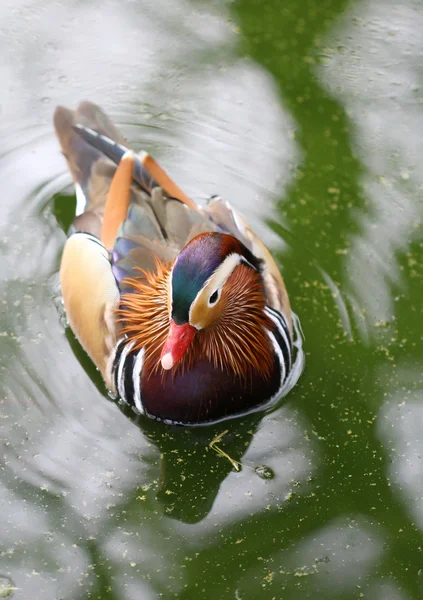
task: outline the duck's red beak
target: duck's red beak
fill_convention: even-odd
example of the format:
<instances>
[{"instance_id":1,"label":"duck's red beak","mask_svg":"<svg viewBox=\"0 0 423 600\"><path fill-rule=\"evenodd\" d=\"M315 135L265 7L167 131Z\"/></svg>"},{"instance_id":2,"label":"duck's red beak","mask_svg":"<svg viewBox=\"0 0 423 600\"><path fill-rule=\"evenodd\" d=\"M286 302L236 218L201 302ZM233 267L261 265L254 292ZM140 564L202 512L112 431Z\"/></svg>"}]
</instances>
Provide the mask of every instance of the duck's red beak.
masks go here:
<instances>
[{"instance_id":1,"label":"duck's red beak","mask_svg":"<svg viewBox=\"0 0 423 600\"><path fill-rule=\"evenodd\" d=\"M177 325L171 318L169 331L161 353L161 364L163 369L169 370L180 360L192 341L196 332L196 329L188 323L181 325Z\"/></svg>"}]
</instances>

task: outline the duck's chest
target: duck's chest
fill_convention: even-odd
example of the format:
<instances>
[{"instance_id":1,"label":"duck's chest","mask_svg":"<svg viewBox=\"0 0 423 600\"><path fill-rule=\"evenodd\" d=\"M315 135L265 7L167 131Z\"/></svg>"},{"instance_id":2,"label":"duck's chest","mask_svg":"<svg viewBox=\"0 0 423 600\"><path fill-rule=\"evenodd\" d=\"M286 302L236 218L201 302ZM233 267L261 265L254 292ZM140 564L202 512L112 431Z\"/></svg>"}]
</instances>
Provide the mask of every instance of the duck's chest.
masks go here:
<instances>
[{"instance_id":1,"label":"duck's chest","mask_svg":"<svg viewBox=\"0 0 423 600\"><path fill-rule=\"evenodd\" d=\"M290 349L285 347L285 353L278 347L264 359L270 362L266 377L257 372L242 377L237 375L229 368L217 368L206 358L198 358L189 370L165 371L161 369L155 373L144 368L145 349L133 351L130 344L122 343L116 353L114 364L114 378L116 389L122 400L135 407L137 411L151 417L168 422L184 424L196 424L216 421L226 417L245 413L270 401L279 396L289 371Z\"/></svg>"},{"instance_id":2,"label":"duck's chest","mask_svg":"<svg viewBox=\"0 0 423 600\"><path fill-rule=\"evenodd\" d=\"M172 374L167 371L163 376L160 372L150 376L144 374L141 381L143 407L146 414L168 421L189 424L214 421L233 415L244 413L268 401L277 393L280 386L281 376L279 365L274 360L270 376L266 380L258 373L243 379L228 370L217 370L208 360L198 360L189 372Z\"/></svg>"}]
</instances>

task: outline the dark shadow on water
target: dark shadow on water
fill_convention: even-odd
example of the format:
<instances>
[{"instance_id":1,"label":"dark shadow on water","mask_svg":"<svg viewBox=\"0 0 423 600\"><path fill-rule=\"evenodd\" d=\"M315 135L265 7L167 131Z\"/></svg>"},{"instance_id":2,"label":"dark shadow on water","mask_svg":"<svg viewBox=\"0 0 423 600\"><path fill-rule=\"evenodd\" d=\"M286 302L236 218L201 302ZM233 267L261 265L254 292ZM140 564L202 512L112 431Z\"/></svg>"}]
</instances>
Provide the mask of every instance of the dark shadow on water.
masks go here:
<instances>
[{"instance_id":1,"label":"dark shadow on water","mask_svg":"<svg viewBox=\"0 0 423 600\"><path fill-rule=\"evenodd\" d=\"M140 418L138 422L143 433L159 450L161 457L161 473L157 499L167 517L187 523L196 523L204 519L212 508L221 484L230 472L242 470L242 459L247 450L260 423L262 415L255 414L245 418L232 420L212 426L189 428L164 425L145 418Z\"/></svg>"},{"instance_id":2,"label":"dark shadow on water","mask_svg":"<svg viewBox=\"0 0 423 600\"><path fill-rule=\"evenodd\" d=\"M61 193L54 196L52 202L52 212L57 220L58 224L62 228L64 232L67 232L75 216L76 204L76 199L75 195L70 195Z\"/></svg>"}]
</instances>

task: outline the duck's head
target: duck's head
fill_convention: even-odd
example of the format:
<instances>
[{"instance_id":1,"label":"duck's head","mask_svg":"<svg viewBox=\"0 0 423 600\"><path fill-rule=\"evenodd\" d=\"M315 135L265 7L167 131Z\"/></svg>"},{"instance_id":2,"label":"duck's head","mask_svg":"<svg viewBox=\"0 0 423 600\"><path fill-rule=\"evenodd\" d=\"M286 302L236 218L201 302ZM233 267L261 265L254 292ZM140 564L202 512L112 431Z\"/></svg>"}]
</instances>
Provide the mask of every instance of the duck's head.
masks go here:
<instances>
[{"instance_id":1,"label":"duck's head","mask_svg":"<svg viewBox=\"0 0 423 600\"><path fill-rule=\"evenodd\" d=\"M221 233L205 233L197 236L185 247L175 260L170 276L169 306L170 320L169 331L161 353L161 364L164 370L169 370L181 359L193 340L197 332L214 326L224 315L228 305L228 297L234 298L237 289L230 289L233 284L233 275L239 267L246 266L254 272L254 278L261 277L261 261L237 239L230 235Z\"/></svg>"}]
</instances>

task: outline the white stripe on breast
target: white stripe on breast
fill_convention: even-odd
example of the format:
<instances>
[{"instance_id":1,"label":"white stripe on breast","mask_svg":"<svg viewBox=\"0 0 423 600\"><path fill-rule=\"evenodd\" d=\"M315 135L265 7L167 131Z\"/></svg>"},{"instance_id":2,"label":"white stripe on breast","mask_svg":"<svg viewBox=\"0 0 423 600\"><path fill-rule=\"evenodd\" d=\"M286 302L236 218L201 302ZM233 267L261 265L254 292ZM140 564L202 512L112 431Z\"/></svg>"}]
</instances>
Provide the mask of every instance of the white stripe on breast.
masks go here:
<instances>
[{"instance_id":1,"label":"white stripe on breast","mask_svg":"<svg viewBox=\"0 0 423 600\"><path fill-rule=\"evenodd\" d=\"M138 353L134 364L133 373L134 402L137 409L141 414L144 414L144 410L141 397L141 373L143 365L144 360L145 348L143 347Z\"/></svg>"},{"instance_id":2,"label":"white stripe on breast","mask_svg":"<svg viewBox=\"0 0 423 600\"><path fill-rule=\"evenodd\" d=\"M276 311L270 310L269 307L265 307L265 312L269 317L273 321L277 327L286 345L290 359L292 365L292 359L291 344L289 339L286 333L285 327L283 325L282 321L283 317L280 313L276 313Z\"/></svg>"},{"instance_id":3,"label":"white stripe on breast","mask_svg":"<svg viewBox=\"0 0 423 600\"><path fill-rule=\"evenodd\" d=\"M283 386L286 374L286 368L284 358L280 347L274 335L271 331L266 329L268 335L272 343L275 353L277 356L280 364L281 372L281 377L279 389L273 397L274 398L278 396Z\"/></svg>"},{"instance_id":4,"label":"white stripe on breast","mask_svg":"<svg viewBox=\"0 0 423 600\"><path fill-rule=\"evenodd\" d=\"M120 356L117 376L117 380L118 392L121 399L127 403L130 404L126 398L125 392L124 379L124 370L126 358L129 353L134 345L133 341L126 345Z\"/></svg>"}]
</instances>

